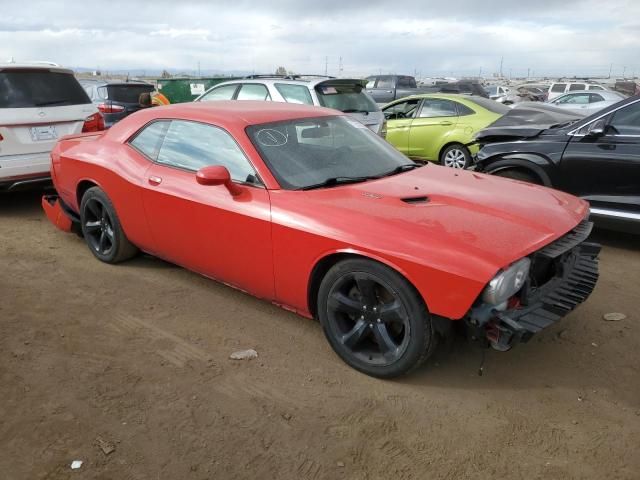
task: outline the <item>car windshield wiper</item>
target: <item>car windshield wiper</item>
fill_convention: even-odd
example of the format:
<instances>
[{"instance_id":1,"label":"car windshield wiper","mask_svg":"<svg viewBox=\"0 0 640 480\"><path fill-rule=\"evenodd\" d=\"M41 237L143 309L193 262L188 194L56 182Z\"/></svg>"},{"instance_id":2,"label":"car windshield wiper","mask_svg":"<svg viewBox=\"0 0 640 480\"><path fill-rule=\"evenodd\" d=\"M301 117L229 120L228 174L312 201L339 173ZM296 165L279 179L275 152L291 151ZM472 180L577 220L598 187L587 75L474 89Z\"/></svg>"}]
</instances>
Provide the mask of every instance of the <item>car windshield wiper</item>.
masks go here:
<instances>
[{"instance_id":1,"label":"car windshield wiper","mask_svg":"<svg viewBox=\"0 0 640 480\"><path fill-rule=\"evenodd\" d=\"M64 103L69 103L69 99L58 99L60 100L55 100L43 102L36 103L35 106L37 107L54 105Z\"/></svg>"},{"instance_id":2,"label":"car windshield wiper","mask_svg":"<svg viewBox=\"0 0 640 480\"><path fill-rule=\"evenodd\" d=\"M328 187L352 183L358 183L377 178L380 178L377 176L367 176L353 177L344 176L340 177L332 177L328 178L322 182L315 184L304 186L297 189L298 190L310 190L324 187Z\"/></svg>"},{"instance_id":3,"label":"car windshield wiper","mask_svg":"<svg viewBox=\"0 0 640 480\"><path fill-rule=\"evenodd\" d=\"M404 164L397 167L389 171L376 176L376 178L380 178L389 176L393 175L418 168L423 166L422 164L412 163L410 164Z\"/></svg>"},{"instance_id":4,"label":"car windshield wiper","mask_svg":"<svg viewBox=\"0 0 640 480\"><path fill-rule=\"evenodd\" d=\"M344 113L361 113L365 115L369 115L370 112L366 110L354 109L346 109L341 111Z\"/></svg>"}]
</instances>

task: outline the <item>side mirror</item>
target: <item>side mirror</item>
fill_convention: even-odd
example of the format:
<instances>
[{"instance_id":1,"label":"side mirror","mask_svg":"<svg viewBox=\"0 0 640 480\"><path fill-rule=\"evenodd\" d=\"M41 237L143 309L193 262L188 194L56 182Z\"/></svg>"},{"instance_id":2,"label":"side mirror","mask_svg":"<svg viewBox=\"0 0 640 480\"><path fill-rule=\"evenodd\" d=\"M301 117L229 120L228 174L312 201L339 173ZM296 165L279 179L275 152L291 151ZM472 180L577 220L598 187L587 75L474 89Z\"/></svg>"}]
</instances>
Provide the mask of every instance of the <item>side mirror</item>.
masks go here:
<instances>
[{"instance_id":1,"label":"side mirror","mask_svg":"<svg viewBox=\"0 0 640 480\"><path fill-rule=\"evenodd\" d=\"M589 127L589 128L587 132L587 136L594 137L596 137L601 136L605 134L605 123L603 120L599 120L595 122Z\"/></svg>"},{"instance_id":2,"label":"side mirror","mask_svg":"<svg viewBox=\"0 0 640 480\"><path fill-rule=\"evenodd\" d=\"M241 188L232 181L228 170L225 166L215 165L213 166L205 166L198 170L196 174L196 179L199 184L209 186L224 185L231 194L231 195L236 196L242 192Z\"/></svg>"}]
</instances>

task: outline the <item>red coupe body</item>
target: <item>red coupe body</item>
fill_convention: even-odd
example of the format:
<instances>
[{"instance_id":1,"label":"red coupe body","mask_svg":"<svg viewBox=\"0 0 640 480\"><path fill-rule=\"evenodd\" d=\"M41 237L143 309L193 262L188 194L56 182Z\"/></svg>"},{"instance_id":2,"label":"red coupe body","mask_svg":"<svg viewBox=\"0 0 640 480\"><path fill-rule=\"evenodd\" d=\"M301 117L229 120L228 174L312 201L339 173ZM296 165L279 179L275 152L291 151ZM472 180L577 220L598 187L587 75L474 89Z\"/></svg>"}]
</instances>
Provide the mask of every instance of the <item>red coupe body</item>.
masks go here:
<instances>
[{"instance_id":1,"label":"red coupe body","mask_svg":"<svg viewBox=\"0 0 640 480\"><path fill-rule=\"evenodd\" d=\"M247 134L248 126L299 118L335 117L337 111L280 103L238 101L180 105L149 109L128 117L103 134L68 137L60 141L52 153L52 175L56 189L67 210L78 214L83 191L97 185L109 196L129 241L142 250L310 317L315 314L315 274L326 270L334 260L348 254L375 259L403 275L417 290L432 314L456 320L464 317L495 273L566 234L584 219L589 208L584 201L558 191L481 174L431 165L395 175L358 183L311 190L283 189ZM214 186L197 183L195 172L153 162L130 144L130 139L144 126L159 119L181 119L217 126L230 134L261 178L263 186L238 185L235 196L223 185Z\"/></svg>"}]
</instances>

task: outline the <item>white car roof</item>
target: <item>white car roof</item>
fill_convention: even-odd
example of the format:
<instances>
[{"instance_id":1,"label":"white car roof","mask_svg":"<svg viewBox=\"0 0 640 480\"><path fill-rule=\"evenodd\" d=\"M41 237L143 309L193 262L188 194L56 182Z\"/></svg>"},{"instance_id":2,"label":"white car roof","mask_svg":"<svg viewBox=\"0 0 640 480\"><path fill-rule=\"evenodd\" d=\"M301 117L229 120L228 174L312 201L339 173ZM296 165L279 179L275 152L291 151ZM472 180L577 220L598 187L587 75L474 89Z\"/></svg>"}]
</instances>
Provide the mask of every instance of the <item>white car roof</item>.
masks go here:
<instances>
[{"instance_id":1,"label":"white car roof","mask_svg":"<svg viewBox=\"0 0 640 480\"><path fill-rule=\"evenodd\" d=\"M33 69L39 69L59 72L62 73L69 73L73 74L74 72L70 69L61 66L53 62L41 61L33 61L29 62L19 62L21 63L13 62L0 62L0 70L15 69L22 69L26 68Z\"/></svg>"}]
</instances>

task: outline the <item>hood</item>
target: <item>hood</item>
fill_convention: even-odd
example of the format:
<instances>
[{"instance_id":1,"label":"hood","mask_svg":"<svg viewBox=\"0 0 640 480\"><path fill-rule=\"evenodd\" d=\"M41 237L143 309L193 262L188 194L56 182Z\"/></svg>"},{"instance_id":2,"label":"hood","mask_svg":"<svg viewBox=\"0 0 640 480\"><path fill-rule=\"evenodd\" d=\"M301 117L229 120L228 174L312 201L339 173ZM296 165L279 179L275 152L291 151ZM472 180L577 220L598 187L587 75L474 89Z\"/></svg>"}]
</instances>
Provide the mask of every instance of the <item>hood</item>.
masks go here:
<instances>
[{"instance_id":1,"label":"hood","mask_svg":"<svg viewBox=\"0 0 640 480\"><path fill-rule=\"evenodd\" d=\"M568 232L586 216L588 209L587 203L568 194L543 187L493 176L429 165L409 172L363 183L303 192L288 192L300 196L289 213L294 216L297 209L307 223L313 218L311 229L317 228L337 239L361 248L396 256L445 271L485 282L500 269L544 246Z\"/></svg>"},{"instance_id":2,"label":"hood","mask_svg":"<svg viewBox=\"0 0 640 480\"><path fill-rule=\"evenodd\" d=\"M492 141L532 138L538 135L543 131L556 126L575 122L583 117L573 112L537 102L523 103L518 105L484 129L476 133L474 137L474 143L484 143Z\"/></svg>"}]
</instances>

